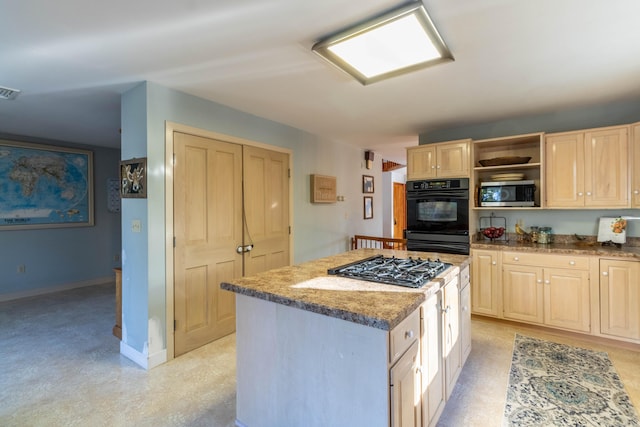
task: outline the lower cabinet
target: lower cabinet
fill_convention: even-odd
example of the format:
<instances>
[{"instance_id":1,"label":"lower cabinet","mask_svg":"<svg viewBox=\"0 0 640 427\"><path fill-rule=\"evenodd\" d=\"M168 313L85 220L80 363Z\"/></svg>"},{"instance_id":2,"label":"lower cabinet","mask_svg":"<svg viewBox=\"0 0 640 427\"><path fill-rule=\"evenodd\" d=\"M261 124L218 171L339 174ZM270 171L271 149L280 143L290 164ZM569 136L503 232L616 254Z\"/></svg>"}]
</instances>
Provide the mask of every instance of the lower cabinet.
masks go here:
<instances>
[{"instance_id":1,"label":"lower cabinet","mask_svg":"<svg viewBox=\"0 0 640 427\"><path fill-rule=\"evenodd\" d=\"M587 258L530 253L504 252L502 259L503 271L502 278L503 314L504 318L583 332L590 332L590 304L589 263ZM566 268L552 268L560 265Z\"/></svg>"},{"instance_id":2,"label":"lower cabinet","mask_svg":"<svg viewBox=\"0 0 640 427\"><path fill-rule=\"evenodd\" d=\"M395 364L390 370L391 390L391 404L392 426L397 427L420 427L422 412L420 405L421 399L421 383L419 349L419 340L415 340L406 352Z\"/></svg>"},{"instance_id":3,"label":"lower cabinet","mask_svg":"<svg viewBox=\"0 0 640 427\"><path fill-rule=\"evenodd\" d=\"M471 300L470 271L470 267L466 266L460 274L460 326L461 348L461 364L463 367L471 351Z\"/></svg>"},{"instance_id":4,"label":"lower cabinet","mask_svg":"<svg viewBox=\"0 0 640 427\"><path fill-rule=\"evenodd\" d=\"M600 331L602 335L623 339L640 343L640 262L605 259L600 259L600 280L599 284L600 298Z\"/></svg>"},{"instance_id":5,"label":"lower cabinet","mask_svg":"<svg viewBox=\"0 0 640 427\"><path fill-rule=\"evenodd\" d=\"M421 354L422 358L422 418L424 427L435 424L445 406L442 337L441 292L430 297L422 306Z\"/></svg>"},{"instance_id":6,"label":"lower cabinet","mask_svg":"<svg viewBox=\"0 0 640 427\"><path fill-rule=\"evenodd\" d=\"M450 396L460 374L462 367L461 340L460 319L459 280L453 280L445 285L442 290L443 312L443 355L445 362L445 394L447 400Z\"/></svg>"},{"instance_id":7,"label":"lower cabinet","mask_svg":"<svg viewBox=\"0 0 640 427\"><path fill-rule=\"evenodd\" d=\"M499 254L501 252L489 250L477 250L475 249L471 251L472 258L471 303L471 313L497 317L500 317L499 304L500 299L499 290L500 277Z\"/></svg>"}]
</instances>

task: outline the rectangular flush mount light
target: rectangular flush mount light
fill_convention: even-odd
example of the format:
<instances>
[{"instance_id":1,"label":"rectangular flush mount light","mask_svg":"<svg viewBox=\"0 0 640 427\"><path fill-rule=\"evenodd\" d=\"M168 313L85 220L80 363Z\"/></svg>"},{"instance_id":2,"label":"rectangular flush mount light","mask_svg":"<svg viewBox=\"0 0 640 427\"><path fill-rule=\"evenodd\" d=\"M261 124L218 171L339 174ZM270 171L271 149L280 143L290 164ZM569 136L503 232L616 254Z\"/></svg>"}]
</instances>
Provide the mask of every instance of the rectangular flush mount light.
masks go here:
<instances>
[{"instance_id":1,"label":"rectangular flush mount light","mask_svg":"<svg viewBox=\"0 0 640 427\"><path fill-rule=\"evenodd\" d=\"M327 60L348 73L365 85L446 61L454 61L453 57L441 38L421 2L417 2L397 8L360 24L349 28L316 43L311 49Z\"/></svg>"}]
</instances>

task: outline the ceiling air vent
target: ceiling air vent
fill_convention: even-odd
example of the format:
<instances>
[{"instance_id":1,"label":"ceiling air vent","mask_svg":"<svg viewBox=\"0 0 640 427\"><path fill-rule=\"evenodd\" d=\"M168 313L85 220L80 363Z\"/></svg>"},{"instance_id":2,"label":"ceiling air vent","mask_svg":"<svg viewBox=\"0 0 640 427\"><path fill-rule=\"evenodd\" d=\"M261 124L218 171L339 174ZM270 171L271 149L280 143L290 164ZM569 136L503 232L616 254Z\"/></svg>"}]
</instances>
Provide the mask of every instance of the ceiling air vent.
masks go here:
<instances>
[{"instance_id":1,"label":"ceiling air vent","mask_svg":"<svg viewBox=\"0 0 640 427\"><path fill-rule=\"evenodd\" d=\"M13 100L17 98L21 91L19 90L0 86L0 99L9 100Z\"/></svg>"}]
</instances>

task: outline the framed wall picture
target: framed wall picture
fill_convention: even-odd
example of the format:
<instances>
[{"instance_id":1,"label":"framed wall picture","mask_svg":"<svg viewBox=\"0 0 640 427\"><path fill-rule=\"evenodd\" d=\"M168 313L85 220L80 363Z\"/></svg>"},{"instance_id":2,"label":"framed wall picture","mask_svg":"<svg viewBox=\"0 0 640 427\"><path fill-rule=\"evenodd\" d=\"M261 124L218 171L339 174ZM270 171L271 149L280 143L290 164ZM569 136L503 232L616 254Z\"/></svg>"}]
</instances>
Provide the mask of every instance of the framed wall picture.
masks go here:
<instances>
[{"instance_id":1,"label":"framed wall picture","mask_svg":"<svg viewBox=\"0 0 640 427\"><path fill-rule=\"evenodd\" d=\"M135 158L128 160L124 160L120 162L120 193L122 198L147 198L147 193L146 189L147 185L147 179L146 158Z\"/></svg>"},{"instance_id":2,"label":"framed wall picture","mask_svg":"<svg viewBox=\"0 0 640 427\"><path fill-rule=\"evenodd\" d=\"M362 190L363 193L374 193L374 177L372 176L367 175L363 175Z\"/></svg>"},{"instance_id":3,"label":"framed wall picture","mask_svg":"<svg viewBox=\"0 0 640 427\"><path fill-rule=\"evenodd\" d=\"M362 199L364 199L364 205L363 207L364 211L364 219L372 219L373 217L373 197L369 196L366 196Z\"/></svg>"},{"instance_id":4,"label":"framed wall picture","mask_svg":"<svg viewBox=\"0 0 640 427\"><path fill-rule=\"evenodd\" d=\"M93 175L93 155L91 151L47 145L0 140L0 230L84 226L94 226Z\"/></svg>"}]
</instances>

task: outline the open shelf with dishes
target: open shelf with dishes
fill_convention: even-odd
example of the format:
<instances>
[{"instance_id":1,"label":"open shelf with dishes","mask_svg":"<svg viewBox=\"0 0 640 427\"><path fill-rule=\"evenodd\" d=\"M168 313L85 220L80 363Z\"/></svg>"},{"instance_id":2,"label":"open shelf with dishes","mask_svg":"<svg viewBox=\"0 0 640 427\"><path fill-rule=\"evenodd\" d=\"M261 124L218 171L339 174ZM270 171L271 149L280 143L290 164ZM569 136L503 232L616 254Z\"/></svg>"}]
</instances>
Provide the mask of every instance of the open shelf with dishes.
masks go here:
<instances>
[{"instance_id":1,"label":"open shelf with dishes","mask_svg":"<svg viewBox=\"0 0 640 427\"><path fill-rule=\"evenodd\" d=\"M544 175L542 167L542 160L544 156L544 133L534 133L521 135L473 141L472 157L473 161L473 167L471 177L471 183L475 191L472 207L479 210L512 209L541 209L544 199ZM501 182L507 185L511 183L521 183L531 181L535 188L533 200L535 206L482 206L480 199L480 190L484 183L490 183Z\"/></svg>"}]
</instances>

